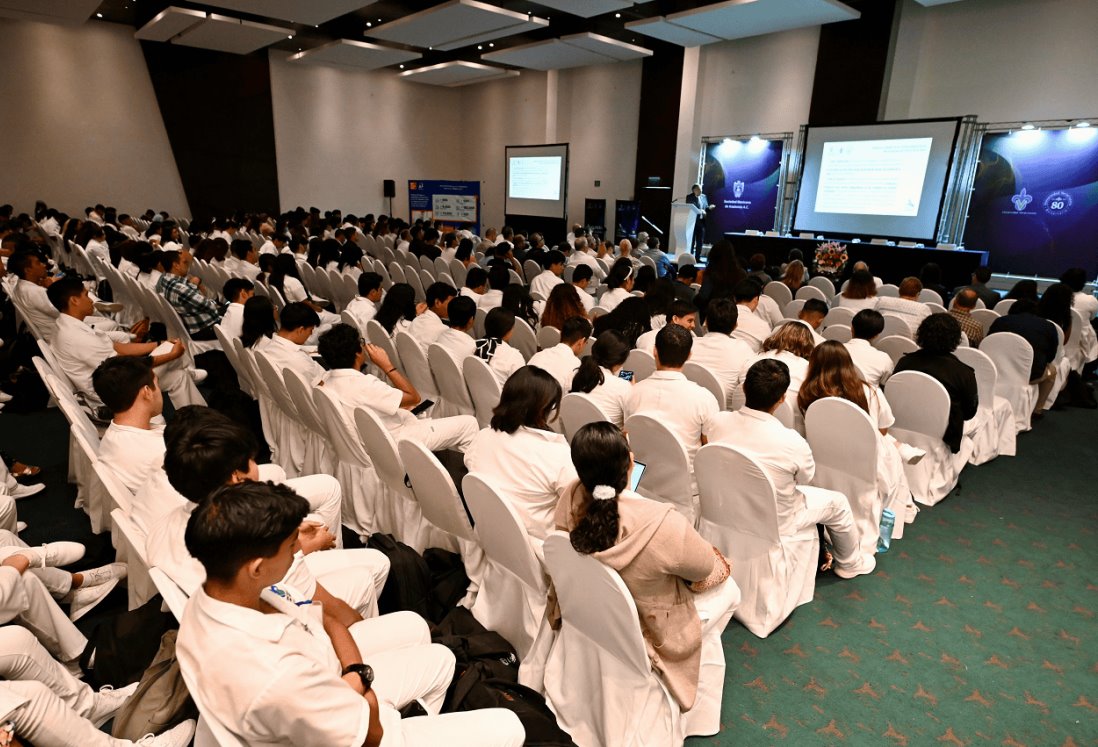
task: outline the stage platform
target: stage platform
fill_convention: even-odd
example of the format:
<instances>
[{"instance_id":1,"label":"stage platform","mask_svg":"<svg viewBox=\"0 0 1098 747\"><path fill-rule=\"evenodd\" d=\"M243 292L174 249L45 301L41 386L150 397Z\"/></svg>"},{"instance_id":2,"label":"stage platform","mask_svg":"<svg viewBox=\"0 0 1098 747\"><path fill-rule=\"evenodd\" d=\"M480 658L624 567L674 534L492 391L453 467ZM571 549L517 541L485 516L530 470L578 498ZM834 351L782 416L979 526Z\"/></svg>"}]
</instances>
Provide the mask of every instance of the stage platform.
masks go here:
<instances>
[{"instance_id":1,"label":"stage platform","mask_svg":"<svg viewBox=\"0 0 1098 747\"><path fill-rule=\"evenodd\" d=\"M868 243L853 243L847 240L828 238L846 245L849 258L848 267L856 261L865 261L875 276L880 277L884 282L898 284L906 276L918 276L923 265L933 261L941 267L944 286L951 288L969 283L973 270L987 262L987 252L981 251L902 247ZM731 232L723 235L733 243L736 254L745 262L752 254L761 253L766 256L768 265L779 265L785 262L791 249L801 249L810 272L816 248L824 240L781 236L752 235Z\"/></svg>"}]
</instances>

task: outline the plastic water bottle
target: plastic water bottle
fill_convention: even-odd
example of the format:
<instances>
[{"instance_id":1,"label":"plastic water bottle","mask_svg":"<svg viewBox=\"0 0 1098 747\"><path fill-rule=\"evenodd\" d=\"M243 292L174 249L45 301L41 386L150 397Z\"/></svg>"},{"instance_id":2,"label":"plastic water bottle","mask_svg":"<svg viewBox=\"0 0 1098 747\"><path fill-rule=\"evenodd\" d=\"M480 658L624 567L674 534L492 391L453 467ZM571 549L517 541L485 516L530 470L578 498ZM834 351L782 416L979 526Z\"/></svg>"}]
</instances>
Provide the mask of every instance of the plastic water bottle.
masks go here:
<instances>
[{"instance_id":1,"label":"plastic water bottle","mask_svg":"<svg viewBox=\"0 0 1098 747\"><path fill-rule=\"evenodd\" d=\"M895 516L893 511L889 509L884 509L882 513L880 528L880 534L877 549L878 554L886 553L890 547L890 543L895 522Z\"/></svg>"}]
</instances>

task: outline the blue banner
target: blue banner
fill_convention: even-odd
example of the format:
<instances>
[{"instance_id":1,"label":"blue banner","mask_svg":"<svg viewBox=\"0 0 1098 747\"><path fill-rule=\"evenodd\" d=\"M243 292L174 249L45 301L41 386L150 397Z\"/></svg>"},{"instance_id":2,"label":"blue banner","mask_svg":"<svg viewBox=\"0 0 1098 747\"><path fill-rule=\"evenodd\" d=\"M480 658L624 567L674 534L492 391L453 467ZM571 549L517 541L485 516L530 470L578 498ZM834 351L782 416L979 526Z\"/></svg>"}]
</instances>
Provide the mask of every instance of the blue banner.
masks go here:
<instances>
[{"instance_id":1,"label":"blue banner","mask_svg":"<svg viewBox=\"0 0 1098 747\"><path fill-rule=\"evenodd\" d=\"M783 150L783 140L763 140L758 138L747 141L727 141L708 143L706 149L702 188L710 204L716 206L709 219L708 240L714 241L726 232L741 232L748 229L767 230L774 228Z\"/></svg>"},{"instance_id":2,"label":"blue banner","mask_svg":"<svg viewBox=\"0 0 1098 747\"><path fill-rule=\"evenodd\" d=\"M479 215L479 198L480 182L467 181L409 180L408 185L410 222L418 219L438 221L455 229L466 229L479 236L480 232Z\"/></svg>"},{"instance_id":3,"label":"blue banner","mask_svg":"<svg viewBox=\"0 0 1098 747\"><path fill-rule=\"evenodd\" d=\"M1084 267L1091 278L1098 273L1098 128L1073 128L1058 130L1036 130L985 135L982 142L974 190L964 237L965 248L989 251L989 265L997 272L1058 277L1067 267Z\"/></svg>"}]
</instances>

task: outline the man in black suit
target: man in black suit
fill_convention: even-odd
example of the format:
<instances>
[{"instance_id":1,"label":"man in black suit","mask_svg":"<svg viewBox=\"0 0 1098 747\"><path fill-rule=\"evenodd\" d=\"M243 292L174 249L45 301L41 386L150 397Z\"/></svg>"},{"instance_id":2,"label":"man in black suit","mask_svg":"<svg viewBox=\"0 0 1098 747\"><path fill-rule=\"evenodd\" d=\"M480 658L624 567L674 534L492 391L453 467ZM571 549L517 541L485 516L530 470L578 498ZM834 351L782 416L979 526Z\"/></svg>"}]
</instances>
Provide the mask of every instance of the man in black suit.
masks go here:
<instances>
[{"instance_id":1,"label":"man in black suit","mask_svg":"<svg viewBox=\"0 0 1098 747\"><path fill-rule=\"evenodd\" d=\"M700 259L706 233L706 221L709 210L714 208L709 203L707 198L702 192L701 184L694 184L691 192L686 198L686 202L699 208L704 211L696 217L692 242L692 254Z\"/></svg>"}]
</instances>

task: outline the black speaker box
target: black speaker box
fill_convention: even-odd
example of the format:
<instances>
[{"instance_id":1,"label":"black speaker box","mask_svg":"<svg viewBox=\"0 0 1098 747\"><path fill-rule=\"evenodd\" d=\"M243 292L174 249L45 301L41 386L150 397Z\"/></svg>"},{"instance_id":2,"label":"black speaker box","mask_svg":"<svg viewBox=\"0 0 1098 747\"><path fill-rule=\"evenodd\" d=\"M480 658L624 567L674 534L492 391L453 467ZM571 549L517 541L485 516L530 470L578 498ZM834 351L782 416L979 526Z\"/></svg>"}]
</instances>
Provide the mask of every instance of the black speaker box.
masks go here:
<instances>
[{"instance_id":1,"label":"black speaker box","mask_svg":"<svg viewBox=\"0 0 1098 747\"><path fill-rule=\"evenodd\" d=\"M392 198L396 196L395 191L396 189L395 184L395 180L389 179L383 180L384 197L388 198Z\"/></svg>"}]
</instances>

